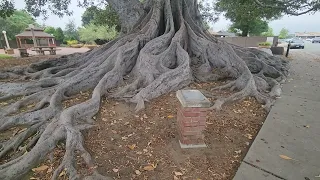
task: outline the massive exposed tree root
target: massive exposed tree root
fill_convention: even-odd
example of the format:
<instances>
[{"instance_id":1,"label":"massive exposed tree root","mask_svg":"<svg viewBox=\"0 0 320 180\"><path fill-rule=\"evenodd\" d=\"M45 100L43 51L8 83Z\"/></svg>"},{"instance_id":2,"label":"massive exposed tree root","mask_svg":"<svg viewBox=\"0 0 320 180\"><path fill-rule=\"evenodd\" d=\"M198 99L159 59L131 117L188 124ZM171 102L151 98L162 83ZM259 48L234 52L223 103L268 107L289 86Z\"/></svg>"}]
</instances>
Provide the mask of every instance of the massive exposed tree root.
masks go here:
<instances>
[{"instance_id":1,"label":"massive exposed tree root","mask_svg":"<svg viewBox=\"0 0 320 180\"><path fill-rule=\"evenodd\" d=\"M233 79L227 84L218 88L221 89L230 88L236 92L229 97L216 100L212 108L219 109L225 103L243 98L251 95L264 104L265 108L269 109L276 97L280 96L280 83L285 79L287 72L285 61L256 49L248 49L232 45L212 37L200 28L194 15L196 7L193 0L175 1L163 0L154 2L149 12L139 23L132 32L84 54L77 54L66 56L53 60L49 60L33 64L29 66L3 70L0 73L2 79L10 78L21 79L17 82L0 82L0 101L18 98L17 102L1 107L0 116L0 133L14 127L28 127L25 131L18 133L11 139L0 144L0 159L10 152L28 149L9 161L0 165L0 179L18 179L40 163L55 147L59 141L65 141L66 152L60 165L53 174L53 179L57 178L60 172L66 168L69 179L77 179L81 178L75 167L75 152L79 152L89 168L94 166L92 158L83 145L83 137L81 131L90 128L95 122L91 119L99 110L102 96L122 99L137 104L136 110L144 109L144 103L163 94L183 88L193 81L203 82L224 79ZM91 98L84 102L67 108L63 107L63 102L71 96L88 90L93 90ZM94 170L93 174L87 179L107 179ZM26 111L19 111L24 107L31 104L35 105Z\"/></svg>"}]
</instances>

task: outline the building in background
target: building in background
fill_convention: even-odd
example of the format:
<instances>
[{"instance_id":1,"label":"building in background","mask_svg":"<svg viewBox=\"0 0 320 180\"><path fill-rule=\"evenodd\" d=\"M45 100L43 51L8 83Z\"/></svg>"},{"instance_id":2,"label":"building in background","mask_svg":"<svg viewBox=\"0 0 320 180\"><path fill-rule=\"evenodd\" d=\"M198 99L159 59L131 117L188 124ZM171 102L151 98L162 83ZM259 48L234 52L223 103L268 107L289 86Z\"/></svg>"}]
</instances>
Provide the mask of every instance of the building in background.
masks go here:
<instances>
[{"instance_id":1,"label":"building in background","mask_svg":"<svg viewBox=\"0 0 320 180\"><path fill-rule=\"evenodd\" d=\"M303 39L311 39L316 37L320 37L320 32L296 32L295 35L295 37Z\"/></svg>"},{"instance_id":2,"label":"building in background","mask_svg":"<svg viewBox=\"0 0 320 180\"><path fill-rule=\"evenodd\" d=\"M37 43L35 43L39 46L56 46L56 43L53 35L47 34L49 33L44 32L44 30L40 28L34 28L34 33L35 39ZM30 28L26 28L25 31L17 35L16 34L16 39L18 46L18 48L26 48L24 49L32 48L34 45L32 32Z\"/></svg>"}]
</instances>

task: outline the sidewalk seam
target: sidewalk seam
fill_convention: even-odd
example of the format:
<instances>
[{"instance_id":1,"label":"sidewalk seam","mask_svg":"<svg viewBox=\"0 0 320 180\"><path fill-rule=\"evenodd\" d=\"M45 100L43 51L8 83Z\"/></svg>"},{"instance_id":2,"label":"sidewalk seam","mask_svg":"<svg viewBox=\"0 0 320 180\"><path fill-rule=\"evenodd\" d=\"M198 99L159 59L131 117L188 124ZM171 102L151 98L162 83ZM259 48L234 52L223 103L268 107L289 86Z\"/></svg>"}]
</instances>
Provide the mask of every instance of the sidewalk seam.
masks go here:
<instances>
[{"instance_id":1,"label":"sidewalk seam","mask_svg":"<svg viewBox=\"0 0 320 180\"><path fill-rule=\"evenodd\" d=\"M271 172L264 169L251 163L244 161L243 162L253 167L265 172L273 176L282 180L288 180L284 178Z\"/></svg>"}]
</instances>

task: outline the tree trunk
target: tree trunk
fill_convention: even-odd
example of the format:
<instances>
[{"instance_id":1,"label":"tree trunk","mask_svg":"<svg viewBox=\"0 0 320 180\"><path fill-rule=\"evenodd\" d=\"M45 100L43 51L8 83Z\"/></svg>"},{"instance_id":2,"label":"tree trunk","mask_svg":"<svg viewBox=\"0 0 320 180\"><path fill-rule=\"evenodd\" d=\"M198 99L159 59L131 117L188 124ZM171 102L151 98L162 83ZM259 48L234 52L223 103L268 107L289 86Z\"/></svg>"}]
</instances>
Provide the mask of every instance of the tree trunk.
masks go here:
<instances>
[{"instance_id":1,"label":"tree trunk","mask_svg":"<svg viewBox=\"0 0 320 180\"><path fill-rule=\"evenodd\" d=\"M133 28L138 22L146 12L145 13L144 8L142 4L139 0L107 0L107 1L115 11L116 11L119 16L119 17L121 24L121 32L125 34L131 31Z\"/></svg>"},{"instance_id":2,"label":"tree trunk","mask_svg":"<svg viewBox=\"0 0 320 180\"><path fill-rule=\"evenodd\" d=\"M249 32L247 28L246 28L242 30L242 32L241 36L243 37L247 37Z\"/></svg>"},{"instance_id":3,"label":"tree trunk","mask_svg":"<svg viewBox=\"0 0 320 180\"><path fill-rule=\"evenodd\" d=\"M83 145L83 139L81 131L90 128L94 123L93 117L99 110L101 97L122 99L137 104L136 110L144 109L144 103L171 91L175 91L184 87L193 81L205 82L228 78L233 80L218 89L230 88L237 91L229 97L216 100L212 109L220 109L224 103L241 99L247 96L253 96L268 109L280 93L280 82L284 80L287 71L285 61L267 54L256 49L248 49L229 44L224 41L214 38L202 29L196 0L167 0L147 1L149 5L145 5L146 14L142 16L141 4L136 0L110 0L109 2L118 12L123 25L128 21L128 26L123 26L129 33L111 42L86 53L69 55L53 60L49 60L33 64L29 66L2 70L0 74L1 79L12 78L22 80L17 82L0 82L0 101L17 98L15 103L8 104L0 109L0 133L14 127L25 126L27 130L16 134L13 138L8 140L0 145L0 159L13 150L29 149L28 153L21 152L19 156L11 157L10 161L0 165L0 179L18 179L39 163L45 159L47 154L51 152L59 141L66 141L66 151L60 166L54 171L53 179L57 178L62 170L66 169L70 179L82 179L74 166L76 151L80 153L89 168L94 166L93 160ZM66 108L62 104L68 97L92 89L92 95L90 99L82 103ZM87 179L100 179L105 178L93 167L94 174ZM25 112L19 110L33 103L37 105L33 108ZM124 6L125 1L131 5ZM126 86L124 82L131 82Z\"/></svg>"}]
</instances>

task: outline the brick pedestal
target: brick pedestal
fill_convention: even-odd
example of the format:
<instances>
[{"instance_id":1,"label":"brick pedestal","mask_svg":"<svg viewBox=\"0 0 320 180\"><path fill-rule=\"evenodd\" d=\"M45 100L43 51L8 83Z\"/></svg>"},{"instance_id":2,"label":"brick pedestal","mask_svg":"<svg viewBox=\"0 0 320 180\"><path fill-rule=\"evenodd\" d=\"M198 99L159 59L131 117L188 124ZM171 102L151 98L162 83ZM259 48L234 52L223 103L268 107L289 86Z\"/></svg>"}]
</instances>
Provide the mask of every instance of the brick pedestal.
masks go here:
<instances>
[{"instance_id":1,"label":"brick pedestal","mask_svg":"<svg viewBox=\"0 0 320 180\"><path fill-rule=\"evenodd\" d=\"M206 147L204 140L204 136L203 131L205 130L206 120L206 116L208 111L208 107L210 107L210 102L200 91L194 90L182 90L177 92L177 98L179 99L180 103L177 114L177 123L179 135L180 144L182 148Z\"/></svg>"}]
</instances>

